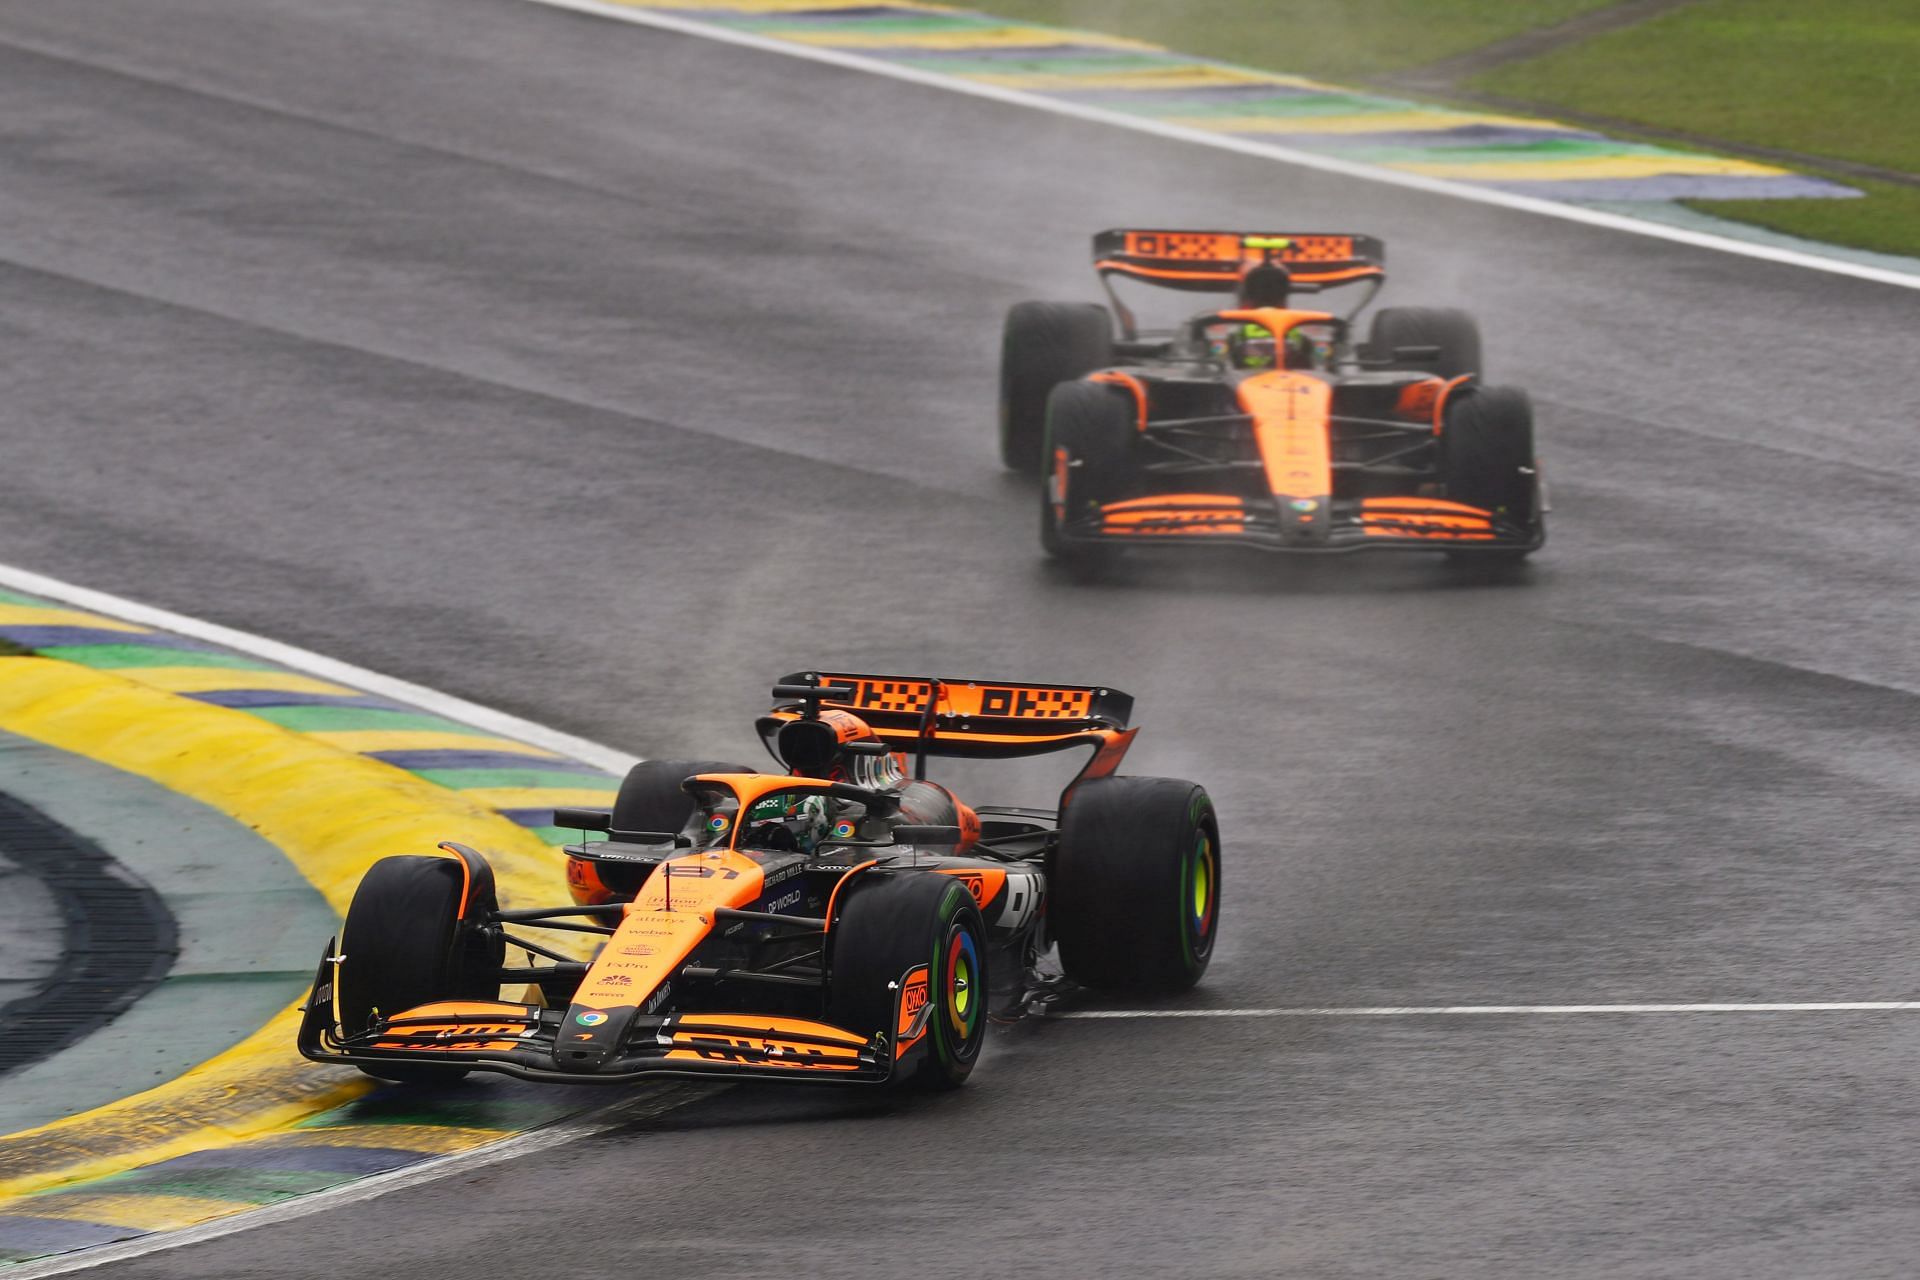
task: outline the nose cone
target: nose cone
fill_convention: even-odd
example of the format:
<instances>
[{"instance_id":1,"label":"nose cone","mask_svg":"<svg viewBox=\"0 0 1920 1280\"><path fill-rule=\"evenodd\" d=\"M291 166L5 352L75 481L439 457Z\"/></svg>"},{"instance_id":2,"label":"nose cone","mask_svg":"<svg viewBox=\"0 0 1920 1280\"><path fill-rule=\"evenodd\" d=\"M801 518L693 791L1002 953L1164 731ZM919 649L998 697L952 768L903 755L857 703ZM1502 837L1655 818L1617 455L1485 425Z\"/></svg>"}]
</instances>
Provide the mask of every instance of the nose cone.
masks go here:
<instances>
[{"instance_id":1,"label":"nose cone","mask_svg":"<svg viewBox=\"0 0 1920 1280\"><path fill-rule=\"evenodd\" d=\"M592 1073L604 1067L623 1046L637 1010L633 1007L605 1008L577 1003L570 1006L555 1043L554 1055L556 1064L561 1070L583 1073Z\"/></svg>"}]
</instances>

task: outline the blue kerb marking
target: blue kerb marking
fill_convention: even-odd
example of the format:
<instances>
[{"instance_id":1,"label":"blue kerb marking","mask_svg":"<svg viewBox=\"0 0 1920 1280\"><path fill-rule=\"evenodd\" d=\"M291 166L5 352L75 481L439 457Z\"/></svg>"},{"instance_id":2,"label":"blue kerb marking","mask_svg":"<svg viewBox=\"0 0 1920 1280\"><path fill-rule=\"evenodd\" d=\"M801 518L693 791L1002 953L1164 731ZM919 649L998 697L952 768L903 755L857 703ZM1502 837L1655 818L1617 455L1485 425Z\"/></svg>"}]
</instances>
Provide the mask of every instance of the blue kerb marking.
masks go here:
<instances>
[{"instance_id":1,"label":"blue kerb marking","mask_svg":"<svg viewBox=\"0 0 1920 1280\"><path fill-rule=\"evenodd\" d=\"M499 815L523 827L536 828L555 825L554 818L555 811L553 807L525 808L495 810Z\"/></svg>"},{"instance_id":2,"label":"blue kerb marking","mask_svg":"<svg viewBox=\"0 0 1920 1280\"><path fill-rule=\"evenodd\" d=\"M18 1216L0 1216L0 1256L11 1254L16 1256L67 1252L151 1233L137 1228L59 1219Z\"/></svg>"},{"instance_id":3,"label":"blue kerb marking","mask_svg":"<svg viewBox=\"0 0 1920 1280\"><path fill-rule=\"evenodd\" d=\"M283 1146L260 1143L195 1152L138 1170L137 1177L157 1175L163 1178L168 1172L204 1169L249 1169L292 1172L320 1172L366 1175L403 1167L431 1158L430 1153L404 1149L379 1147Z\"/></svg>"},{"instance_id":4,"label":"blue kerb marking","mask_svg":"<svg viewBox=\"0 0 1920 1280\"><path fill-rule=\"evenodd\" d=\"M66 646L111 645L132 645L166 649L216 653L228 652L214 645L171 635L79 626L0 626L0 636L22 647L36 649Z\"/></svg>"},{"instance_id":5,"label":"blue kerb marking","mask_svg":"<svg viewBox=\"0 0 1920 1280\"><path fill-rule=\"evenodd\" d=\"M295 706L344 707L378 710L417 712L418 708L374 695L336 695L276 690L248 689L231 689L199 692L181 695L192 699L213 705L238 709Z\"/></svg>"}]
</instances>

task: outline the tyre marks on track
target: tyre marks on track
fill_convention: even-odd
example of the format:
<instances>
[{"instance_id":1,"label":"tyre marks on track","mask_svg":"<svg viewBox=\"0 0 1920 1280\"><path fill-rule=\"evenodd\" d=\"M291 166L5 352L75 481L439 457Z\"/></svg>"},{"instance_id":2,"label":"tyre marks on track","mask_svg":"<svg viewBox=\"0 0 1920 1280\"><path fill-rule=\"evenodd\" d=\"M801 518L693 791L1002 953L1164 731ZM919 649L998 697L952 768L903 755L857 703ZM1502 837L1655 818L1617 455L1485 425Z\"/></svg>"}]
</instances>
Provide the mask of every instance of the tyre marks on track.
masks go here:
<instances>
[{"instance_id":1,"label":"tyre marks on track","mask_svg":"<svg viewBox=\"0 0 1920 1280\"><path fill-rule=\"evenodd\" d=\"M63 919L61 963L37 990L0 1008L0 1022L8 1033L0 1039L0 1076L46 1058L117 1016L164 979L179 951L177 924L158 894L94 842L70 830L25 802L0 794L0 851L49 889Z\"/></svg>"},{"instance_id":2,"label":"tyre marks on track","mask_svg":"<svg viewBox=\"0 0 1920 1280\"><path fill-rule=\"evenodd\" d=\"M0 729L155 782L221 812L274 844L340 913L365 867L378 857L456 839L490 852L504 900L525 905L554 901L562 881L554 846L569 836L551 825L555 805L609 805L619 783L609 772L513 735L510 717L463 716L451 698L435 711L405 700L403 686L370 690L347 669L296 669L264 641L253 654L149 624L0 587ZM81 1114L0 1138L0 1264L214 1221L502 1141L563 1119L588 1105L581 1091L494 1083L442 1090L380 1089L357 1073L306 1064L294 1051L297 1002L250 1036L166 1084ZM303 973L325 939L289 938L281 969Z\"/></svg>"}]
</instances>

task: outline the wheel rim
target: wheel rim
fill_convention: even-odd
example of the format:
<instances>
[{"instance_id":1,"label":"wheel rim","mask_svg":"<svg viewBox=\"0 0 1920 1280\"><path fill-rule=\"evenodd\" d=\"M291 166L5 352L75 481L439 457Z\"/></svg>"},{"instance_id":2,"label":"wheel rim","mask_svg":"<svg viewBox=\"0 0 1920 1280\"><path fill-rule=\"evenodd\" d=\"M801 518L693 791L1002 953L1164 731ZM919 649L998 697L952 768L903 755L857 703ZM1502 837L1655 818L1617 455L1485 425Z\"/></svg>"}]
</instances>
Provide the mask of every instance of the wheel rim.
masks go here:
<instances>
[{"instance_id":1,"label":"wheel rim","mask_svg":"<svg viewBox=\"0 0 1920 1280\"><path fill-rule=\"evenodd\" d=\"M1185 892L1183 896L1183 920L1189 954L1196 958L1204 957L1210 949L1217 912L1219 879L1216 853L1210 832L1203 827L1195 833L1194 843L1186 861Z\"/></svg>"},{"instance_id":2,"label":"wheel rim","mask_svg":"<svg viewBox=\"0 0 1920 1280\"><path fill-rule=\"evenodd\" d=\"M943 1003L948 1021L958 1039L955 1050L964 1054L978 1027L985 994L978 989L979 960L976 943L971 934L964 926L955 925L948 940L943 990Z\"/></svg>"}]
</instances>

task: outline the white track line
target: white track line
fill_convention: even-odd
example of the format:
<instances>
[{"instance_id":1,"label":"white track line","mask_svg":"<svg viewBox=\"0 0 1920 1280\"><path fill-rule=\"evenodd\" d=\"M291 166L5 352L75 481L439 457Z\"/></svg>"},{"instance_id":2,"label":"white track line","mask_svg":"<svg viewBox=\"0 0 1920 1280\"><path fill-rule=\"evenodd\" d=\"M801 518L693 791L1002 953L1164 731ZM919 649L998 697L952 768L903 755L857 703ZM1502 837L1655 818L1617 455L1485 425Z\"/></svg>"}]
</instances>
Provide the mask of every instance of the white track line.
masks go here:
<instances>
[{"instance_id":1,"label":"white track line","mask_svg":"<svg viewBox=\"0 0 1920 1280\"><path fill-rule=\"evenodd\" d=\"M52 599L83 609L215 644L322 678L413 705L446 718L565 755L622 776L640 757L416 684L387 676L288 644L104 593L12 566L0 565L0 586Z\"/></svg>"},{"instance_id":2,"label":"white track line","mask_svg":"<svg viewBox=\"0 0 1920 1280\"><path fill-rule=\"evenodd\" d=\"M1211 148L1255 156L1340 175L1747 257L1912 289L1920 289L1920 275L1651 222L1560 202L1507 193L1437 178L1374 167L1317 153L1155 121L1030 93L958 79L857 54L790 43L704 23L595 0L529 0L534 3L843 68Z\"/></svg>"},{"instance_id":3,"label":"white track line","mask_svg":"<svg viewBox=\"0 0 1920 1280\"><path fill-rule=\"evenodd\" d=\"M268 1207L246 1211L194 1227L162 1232L0 1269L6 1280L30 1280L82 1271L350 1206L390 1193L547 1150L630 1123L654 1117L717 1092L713 1085L680 1084L667 1086L578 1117L465 1152L449 1154Z\"/></svg>"},{"instance_id":4,"label":"white track line","mask_svg":"<svg viewBox=\"0 0 1920 1280\"><path fill-rule=\"evenodd\" d=\"M1769 1014L1823 1012L1920 1012L1920 1001L1859 1001L1853 1002L1577 1004L1541 1005L1382 1006L1221 1009L1083 1010L1046 1014L1049 1020L1078 1019L1259 1018L1366 1018L1481 1015L1688 1014Z\"/></svg>"}]
</instances>

